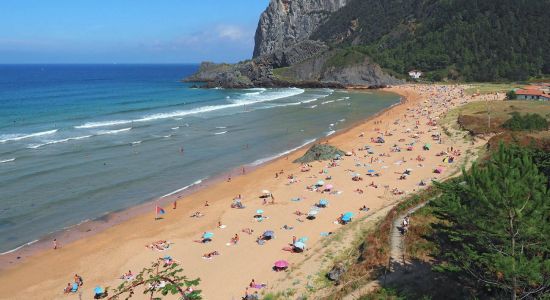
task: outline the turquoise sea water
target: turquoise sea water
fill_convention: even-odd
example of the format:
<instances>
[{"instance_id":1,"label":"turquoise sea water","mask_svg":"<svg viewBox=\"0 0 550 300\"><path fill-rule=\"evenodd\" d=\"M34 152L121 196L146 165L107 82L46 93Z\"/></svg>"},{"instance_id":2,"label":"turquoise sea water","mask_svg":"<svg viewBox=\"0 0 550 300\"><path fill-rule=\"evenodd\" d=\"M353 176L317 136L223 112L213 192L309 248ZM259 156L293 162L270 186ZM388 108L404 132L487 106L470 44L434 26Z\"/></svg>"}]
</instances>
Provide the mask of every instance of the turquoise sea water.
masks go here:
<instances>
[{"instance_id":1,"label":"turquoise sea water","mask_svg":"<svg viewBox=\"0 0 550 300\"><path fill-rule=\"evenodd\" d=\"M6 252L47 234L90 219L164 196L185 187L243 165L257 165L314 140L326 136L400 101L397 95L374 92L366 94L324 89L307 90L295 88L234 90L212 89L194 89L178 80L198 69L195 65L0 65L0 253Z\"/></svg>"}]
</instances>

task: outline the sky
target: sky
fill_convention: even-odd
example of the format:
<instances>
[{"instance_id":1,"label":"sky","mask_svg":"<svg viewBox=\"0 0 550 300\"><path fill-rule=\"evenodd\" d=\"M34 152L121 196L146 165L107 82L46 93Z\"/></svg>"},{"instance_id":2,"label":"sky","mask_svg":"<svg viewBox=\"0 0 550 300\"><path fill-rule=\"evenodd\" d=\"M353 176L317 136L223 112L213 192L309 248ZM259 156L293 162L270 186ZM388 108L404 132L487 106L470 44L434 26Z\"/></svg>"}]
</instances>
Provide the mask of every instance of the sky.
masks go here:
<instances>
[{"instance_id":1,"label":"sky","mask_svg":"<svg viewBox=\"0 0 550 300\"><path fill-rule=\"evenodd\" d=\"M235 62L250 58L254 47L254 34L261 12L267 7L269 0L0 0L0 64L35 63L194 63L202 61L227 62Z\"/></svg>"}]
</instances>

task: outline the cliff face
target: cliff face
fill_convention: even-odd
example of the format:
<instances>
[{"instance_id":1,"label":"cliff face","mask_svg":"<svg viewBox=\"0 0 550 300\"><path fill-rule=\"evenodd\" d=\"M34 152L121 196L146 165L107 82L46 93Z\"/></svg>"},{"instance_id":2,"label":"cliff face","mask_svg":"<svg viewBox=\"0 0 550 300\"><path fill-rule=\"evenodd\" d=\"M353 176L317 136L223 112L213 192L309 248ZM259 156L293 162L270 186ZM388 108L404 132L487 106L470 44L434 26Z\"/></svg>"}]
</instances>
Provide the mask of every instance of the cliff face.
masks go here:
<instances>
[{"instance_id":1,"label":"cliff face","mask_svg":"<svg viewBox=\"0 0 550 300\"><path fill-rule=\"evenodd\" d=\"M278 50L286 49L301 41L308 39L313 32L322 24L326 21L331 14L336 11L345 6L349 0L271 0L269 6L261 15L255 36L254 58L272 54Z\"/></svg>"},{"instance_id":2,"label":"cliff face","mask_svg":"<svg viewBox=\"0 0 550 300\"><path fill-rule=\"evenodd\" d=\"M380 86L398 84L403 82L385 73L377 64L373 63L364 53L352 51L342 51L338 49L331 49L322 39L312 38L312 34L317 31L336 13L344 8L350 3L358 0L271 0L269 6L261 16L256 33L255 40L254 59L236 64L221 64L203 63L197 73L184 80L188 82L206 82L205 87L237 88L294 86L309 87L319 87Z\"/></svg>"}]
</instances>

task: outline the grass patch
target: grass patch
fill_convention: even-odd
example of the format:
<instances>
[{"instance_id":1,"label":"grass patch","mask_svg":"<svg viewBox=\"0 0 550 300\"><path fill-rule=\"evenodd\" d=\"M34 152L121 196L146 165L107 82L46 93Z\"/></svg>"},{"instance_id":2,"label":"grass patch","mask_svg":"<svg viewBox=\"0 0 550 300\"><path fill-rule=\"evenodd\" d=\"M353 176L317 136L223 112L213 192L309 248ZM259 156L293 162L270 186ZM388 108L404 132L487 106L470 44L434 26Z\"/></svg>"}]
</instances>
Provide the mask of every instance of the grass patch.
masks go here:
<instances>
[{"instance_id":1,"label":"grass patch","mask_svg":"<svg viewBox=\"0 0 550 300\"><path fill-rule=\"evenodd\" d=\"M550 104L545 102L533 101L490 101L488 102L482 101L467 104L457 109L453 114L459 113L458 120L461 127L473 134L499 133L504 131L503 124L511 118L511 114L515 112L522 114L528 114L536 113L547 119L550 119ZM489 114L490 116L490 127L489 126Z\"/></svg>"},{"instance_id":2,"label":"grass patch","mask_svg":"<svg viewBox=\"0 0 550 300\"><path fill-rule=\"evenodd\" d=\"M432 241L426 239L426 237L431 236L433 232L432 224L438 220L433 214L433 209L429 206L425 206L414 213L411 217L411 224L404 240L406 256L411 259L416 259L425 261L430 260L431 257L437 253L438 249L437 245Z\"/></svg>"},{"instance_id":3,"label":"grass patch","mask_svg":"<svg viewBox=\"0 0 550 300\"><path fill-rule=\"evenodd\" d=\"M525 85L520 84L511 83L477 83L469 85L471 86L465 90L466 95L483 94L505 93L515 88L519 88Z\"/></svg>"},{"instance_id":4,"label":"grass patch","mask_svg":"<svg viewBox=\"0 0 550 300\"><path fill-rule=\"evenodd\" d=\"M285 67L281 68L273 69L273 75L279 80L289 82L293 82L296 80L295 79L292 72L290 67Z\"/></svg>"}]
</instances>

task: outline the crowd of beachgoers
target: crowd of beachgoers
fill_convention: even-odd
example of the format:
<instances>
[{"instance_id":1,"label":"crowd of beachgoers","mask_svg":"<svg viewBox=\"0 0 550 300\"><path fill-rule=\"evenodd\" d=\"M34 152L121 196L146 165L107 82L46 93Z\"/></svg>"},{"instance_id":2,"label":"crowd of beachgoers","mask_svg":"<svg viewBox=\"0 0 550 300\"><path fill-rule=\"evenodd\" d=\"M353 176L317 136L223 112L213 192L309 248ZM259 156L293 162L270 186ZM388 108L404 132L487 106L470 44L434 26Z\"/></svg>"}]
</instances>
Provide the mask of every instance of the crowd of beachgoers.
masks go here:
<instances>
[{"instance_id":1,"label":"crowd of beachgoers","mask_svg":"<svg viewBox=\"0 0 550 300\"><path fill-rule=\"evenodd\" d=\"M26 277L25 284L14 290L5 291L0 298L21 299L38 291L47 299L69 297L81 293L104 299L106 286L116 287L124 280L133 281L135 273L157 259L165 267L176 263L182 267L189 278L201 277L200 287L205 299L259 299L263 293L277 289L275 282L305 258L313 247L352 222L364 222L373 213L448 176L464 162L464 154L475 146L468 142L455 140L443 133L440 124L442 116L451 109L478 98L465 95L463 86L439 85L406 85L388 89L406 97L406 101L344 132L321 141L342 149L346 153L325 161L315 161L305 164L292 164L293 160L304 154L304 148L246 174L223 181L184 198L175 199L173 204L163 209L164 215L141 216L84 240L58 247L5 272L0 279L0 284L15 283L27 271L52 267L54 277ZM76 272L73 283L67 283L67 278Z\"/></svg>"}]
</instances>

